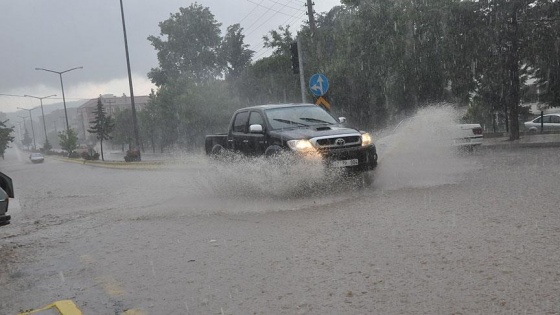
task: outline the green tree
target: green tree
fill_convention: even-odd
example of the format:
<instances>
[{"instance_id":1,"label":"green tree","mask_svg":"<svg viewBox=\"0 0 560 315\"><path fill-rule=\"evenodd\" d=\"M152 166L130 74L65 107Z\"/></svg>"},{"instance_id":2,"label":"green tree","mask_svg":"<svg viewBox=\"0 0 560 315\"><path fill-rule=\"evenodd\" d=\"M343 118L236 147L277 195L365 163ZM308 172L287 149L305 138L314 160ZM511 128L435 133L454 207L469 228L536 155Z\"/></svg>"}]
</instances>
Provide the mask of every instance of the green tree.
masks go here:
<instances>
[{"instance_id":1,"label":"green tree","mask_svg":"<svg viewBox=\"0 0 560 315\"><path fill-rule=\"evenodd\" d=\"M14 127L9 127L5 124L9 121L7 120L3 120L5 121L0 121L0 154L4 160L4 155L5 151L9 146L10 143L13 142L14 138L12 135L13 131L14 131Z\"/></svg>"},{"instance_id":2,"label":"green tree","mask_svg":"<svg viewBox=\"0 0 560 315\"><path fill-rule=\"evenodd\" d=\"M114 128L112 131L112 136L111 143L121 145L121 149L124 153L124 146L131 143L131 139L134 139L133 118L131 109L126 109L117 111L115 115L114 122Z\"/></svg>"},{"instance_id":3,"label":"green tree","mask_svg":"<svg viewBox=\"0 0 560 315\"><path fill-rule=\"evenodd\" d=\"M148 140L153 153L155 153L156 147L156 141L158 144L161 137L159 132L158 119L158 111L156 95L153 89L151 91L148 102L144 110L139 112L139 118L140 124L144 127L141 129L142 135L142 139L146 139Z\"/></svg>"},{"instance_id":4,"label":"green tree","mask_svg":"<svg viewBox=\"0 0 560 315\"><path fill-rule=\"evenodd\" d=\"M220 32L221 24L217 22L208 8L195 3L186 8L180 7L178 13L171 14L170 18L159 23L161 37L149 36L148 39L156 50L159 63L159 67L151 69L148 75L154 84L160 86L172 80L181 77L191 78L199 83L209 81L221 72L223 66L219 62L217 54L221 41Z\"/></svg>"},{"instance_id":5,"label":"green tree","mask_svg":"<svg viewBox=\"0 0 560 315\"><path fill-rule=\"evenodd\" d=\"M299 77L293 74L291 69L290 46L294 39L289 29L289 26L284 27L280 26L278 30L271 30L268 35L263 37L265 42L264 47L273 49L272 55L258 60L249 66L242 74L239 80L236 84L239 96L243 103L248 104L282 103L287 102L301 102L301 98L299 82Z\"/></svg>"},{"instance_id":6,"label":"green tree","mask_svg":"<svg viewBox=\"0 0 560 315\"><path fill-rule=\"evenodd\" d=\"M94 119L90 123L90 129L88 129L88 132L96 135L96 138L100 141L101 153L102 161L104 161L103 148L103 140L111 140L111 133L114 127L113 120L111 116L107 116L102 102L101 98L99 96L96 109L93 111Z\"/></svg>"},{"instance_id":7,"label":"green tree","mask_svg":"<svg viewBox=\"0 0 560 315\"><path fill-rule=\"evenodd\" d=\"M560 1L534 1L526 10L526 17L520 21L521 25L526 31L526 35L523 43L526 45L522 51L523 59L527 61L532 70L532 74L537 80L536 84L538 88L538 100L547 104L552 107L556 107L560 106L560 12Z\"/></svg>"},{"instance_id":8,"label":"green tree","mask_svg":"<svg viewBox=\"0 0 560 315\"><path fill-rule=\"evenodd\" d=\"M46 139L44 145L43 144L43 149L45 153L51 150L52 148L52 146L48 140L49 139Z\"/></svg>"},{"instance_id":9,"label":"green tree","mask_svg":"<svg viewBox=\"0 0 560 315\"><path fill-rule=\"evenodd\" d=\"M59 133L59 141L61 148L67 152L68 153L68 157L72 157L73 156L73 152L78 148L78 137L76 132L72 129L68 129Z\"/></svg>"},{"instance_id":10,"label":"green tree","mask_svg":"<svg viewBox=\"0 0 560 315\"><path fill-rule=\"evenodd\" d=\"M244 43L244 35L242 34L243 30L238 23L228 27L226 34L223 39L219 51L219 58L221 64L225 65L226 71L226 80L235 80L239 78L244 69L250 64L254 51L248 49L249 45Z\"/></svg>"},{"instance_id":11,"label":"green tree","mask_svg":"<svg viewBox=\"0 0 560 315\"><path fill-rule=\"evenodd\" d=\"M157 131L160 149L160 152L164 152L165 148L173 147L177 142L179 138L179 106L178 99L182 94L187 93L188 85L193 82L185 78L171 81L160 87L155 96L148 106L149 109L153 115L149 118L155 122L155 127Z\"/></svg>"},{"instance_id":12,"label":"green tree","mask_svg":"<svg viewBox=\"0 0 560 315\"><path fill-rule=\"evenodd\" d=\"M273 48L273 55L278 56L282 55L286 56L290 56L290 46L294 39L288 25L286 26L279 26L278 30L271 30L268 35L263 36L263 40L264 42L263 47L268 48Z\"/></svg>"}]
</instances>

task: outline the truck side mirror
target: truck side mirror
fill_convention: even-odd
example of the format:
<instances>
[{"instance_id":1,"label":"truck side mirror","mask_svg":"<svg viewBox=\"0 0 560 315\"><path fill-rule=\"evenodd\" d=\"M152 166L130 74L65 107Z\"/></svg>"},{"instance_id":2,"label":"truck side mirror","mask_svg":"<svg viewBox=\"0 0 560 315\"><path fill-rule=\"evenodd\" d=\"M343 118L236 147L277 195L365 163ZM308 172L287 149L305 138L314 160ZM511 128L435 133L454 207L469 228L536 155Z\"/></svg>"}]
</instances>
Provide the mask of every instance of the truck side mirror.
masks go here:
<instances>
[{"instance_id":1,"label":"truck side mirror","mask_svg":"<svg viewBox=\"0 0 560 315\"><path fill-rule=\"evenodd\" d=\"M340 123L345 123L346 121L346 117L339 117L338 119Z\"/></svg>"},{"instance_id":2,"label":"truck side mirror","mask_svg":"<svg viewBox=\"0 0 560 315\"><path fill-rule=\"evenodd\" d=\"M252 124L254 125L250 125L249 130L250 133L263 133L263 126L259 124Z\"/></svg>"}]
</instances>

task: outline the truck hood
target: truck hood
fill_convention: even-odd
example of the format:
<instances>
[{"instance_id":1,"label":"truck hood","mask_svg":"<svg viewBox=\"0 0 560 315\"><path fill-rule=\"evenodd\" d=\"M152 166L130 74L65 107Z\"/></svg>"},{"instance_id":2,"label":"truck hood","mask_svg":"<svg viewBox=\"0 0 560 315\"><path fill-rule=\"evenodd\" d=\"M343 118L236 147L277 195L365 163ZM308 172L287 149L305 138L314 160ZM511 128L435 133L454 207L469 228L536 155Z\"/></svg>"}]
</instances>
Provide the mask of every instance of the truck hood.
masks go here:
<instances>
[{"instance_id":1,"label":"truck hood","mask_svg":"<svg viewBox=\"0 0 560 315\"><path fill-rule=\"evenodd\" d=\"M282 138L285 140L310 139L316 137L331 136L338 135L353 134L360 133L360 131L355 129L343 127L335 125L319 125L319 126L291 129L276 130L270 131L270 135L275 137Z\"/></svg>"}]
</instances>

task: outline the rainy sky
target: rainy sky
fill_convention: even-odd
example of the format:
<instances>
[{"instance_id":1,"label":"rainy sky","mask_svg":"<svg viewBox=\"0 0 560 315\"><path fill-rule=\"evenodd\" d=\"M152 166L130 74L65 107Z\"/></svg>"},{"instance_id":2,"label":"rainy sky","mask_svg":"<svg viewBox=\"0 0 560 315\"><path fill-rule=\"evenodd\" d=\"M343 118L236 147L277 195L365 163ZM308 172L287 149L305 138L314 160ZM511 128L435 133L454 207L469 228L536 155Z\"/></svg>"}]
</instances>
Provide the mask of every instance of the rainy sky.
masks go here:
<instances>
[{"instance_id":1,"label":"rainy sky","mask_svg":"<svg viewBox=\"0 0 560 315\"><path fill-rule=\"evenodd\" d=\"M58 74L35 70L36 67L60 71L82 66L82 70L74 70L63 75L64 90L67 101L96 98L99 94L129 95L126 63L119 0L78 1L74 0L0 0L0 94L44 96L58 94L51 100L44 99L44 104L61 102L60 78ZM222 36L229 25L240 23L245 30L246 40L258 60L271 52L262 47L262 36L281 25L291 25L292 31L296 31L307 18L305 0L197 0L199 4L209 8L218 22L222 24ZM167 19L171 13L177 13L179 7L186 7L195 1L163 0L123 0L135 95L147 95L153 87L146 75L150 69L158 65L155 51L146 38L150 35L159 35L158 23ZM37 99L9 96L0 96L0 112L14 112L19 107L36 107ZM325 12L340 4L340 0L314 0L316 13Z\"/></svg>"}]
</instances>

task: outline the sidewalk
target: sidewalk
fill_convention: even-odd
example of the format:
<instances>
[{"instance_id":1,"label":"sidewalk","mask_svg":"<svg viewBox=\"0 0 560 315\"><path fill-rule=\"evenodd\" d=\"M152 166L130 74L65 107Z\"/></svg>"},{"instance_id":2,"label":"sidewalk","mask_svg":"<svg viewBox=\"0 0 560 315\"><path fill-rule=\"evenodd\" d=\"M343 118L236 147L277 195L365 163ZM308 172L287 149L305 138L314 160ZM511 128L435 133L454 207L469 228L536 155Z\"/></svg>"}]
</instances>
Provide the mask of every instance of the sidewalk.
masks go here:
<instances>
[{"instance_id":1,"label":"sidewalk","mask_svg":"<svg viewBox=\"0 0 560 315\"><path fill-rule=\"evenodd\" d=\"M519 140L509 141L509 137L506 136L502 137L488 138L484 138L482 148L494 148L501 149L525 147L560 147L560 133L555 134L531 134L521 135Z\"/></svg>"}]
</instances>

